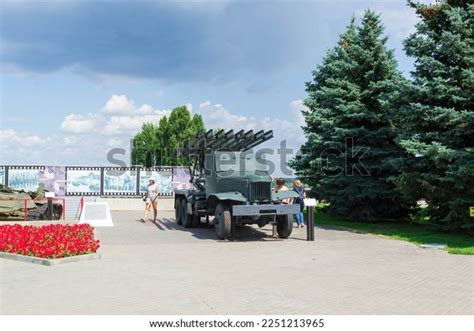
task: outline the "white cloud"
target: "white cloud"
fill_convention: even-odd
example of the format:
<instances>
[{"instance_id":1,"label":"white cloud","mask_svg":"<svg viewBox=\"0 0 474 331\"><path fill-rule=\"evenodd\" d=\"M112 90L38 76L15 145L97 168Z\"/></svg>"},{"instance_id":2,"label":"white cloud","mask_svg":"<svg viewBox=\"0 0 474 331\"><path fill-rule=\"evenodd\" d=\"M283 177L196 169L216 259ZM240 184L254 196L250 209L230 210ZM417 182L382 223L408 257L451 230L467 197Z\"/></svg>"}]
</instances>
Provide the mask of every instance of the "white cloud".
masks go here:
<instances>
[{"instance_id":1,"label":"white cloud","mask_svg":"<svg viewBox=\"0 0 474 331\"><path fill-rule=\"evenodd\" d=\"M228 130L231 129L239 129L251 130L256 128L256 119L253 117L249 117L241 115L236 115L232 113L226 109L220 104L213 104L209 101L205 101L199 105L199 112L203 117L205 124L206 128L220 128Z\"/></svg>"},{"instance_id":2,"label":"white cloud","mask_svg":"<svg viewBox=\"0 0 474 331\"><path fill-rule=\"evenodd\" d=\"M0 130L0 142L3 144L9 141L14 141L17 139L18 139L16 131L11 129L8 129L4 130Z\"/></svg>"},{"instance_id":3,"label":"white cloud","mask_svg":"<svg viewBox=\"0 0 474 331\"><path fill-rule=\"evenodd\" d=\"M0 130L0 146L3 146L0 150L0 164L33 164L42 162L46 159L44 155L50 155L54 151L55 140L51 137L43 137L25 132L21 132L11 129L7 129L3 130Z\"/></svg>"},{"instance_id":4,"label":"white cloud","mask_svg":"<svg viewBox=\"0 0 474 331\"><path fill-rule=\"evenodd\" d=\"M303 110L307 111L309 109L303 103L303 99L299 99L291 101L289 107L296 119L296 121L295 121L300 127L305 125L305 120L302 112Z\"/></svg>"},{"instance_id":5,"label":"white cloud","mask_svg":"<svg viewBox=\"0 0 474 331\"><path fill-rule=\"evenodd\" d=\"M51 138L47 137L43 138L36 135L32 135L24 132L20 133L15 130L11 129L7 129L5 130L0 130L0 144L4 146L28 147L37 147L42 146L50 142Z\"/></svg>"},{"instance_id":6,"label":"white cloud","mask_svg":"<svg viewBox=\"0 0 474 331\"><path fill-rule=\"evenodd\" d=\"M74 136L66 136L64 137L63 138L63 143L66 145L72 145L78 142L79 141L78 137Z\"/></svg>"},{"instance_id":7,"label":"white cloud","mask_svg":"<svg viewBox=\"0 0 474 331\"><path fill-rule=\"evenodd\" d=\"M203 117L206 128L210 129L215 128L220 128L228 130L232 129L237 130L273 130L275 137L280 140L285 139L291 140L299 143L304 140L301 126L304 125L304 118L300 111L306 108L303 104L303 100L295 100L290 102L288 106L287 117L265 117L259 118L252 116L237 115L224 108L223 104L213 104L209 101L205 101L199 105L199 111Z\"/></svg>"},{"instance_id":8,"label":"white cloud","mask_svg":"<svg viewBox=\"0 0 474 331\"><path fill-rule=\"evenodd\" d=\"M60 127L61 130L65 132L76 133L84 133L89 132L93 130L100 119L96 114L90 114L90 113L86 115L72 114L65 117Z\"/></svg>"},{"instance_id":9,"label":"white cloud","mask_svg":"<svg viewBox=\"0 0 474 331\"><path fill-rule=\"evenodd\" d=\"M143 115L136 114L131 116L113 116L109 119L104 127L101 132L107 135L121 134L125 132L133 133L139 131L144 123L152 123L157 124L161 118L170 112L167 111L154 110L151 114L147 114Z\"/></svg>"},{"instance_id":10,"label":"white cloud","mask_svg":"<svg viewBox=\"0 0 474 331\"><path fill-rule=\"evenodd\" d=\"M153 113L154 110L152 106L145 104L141 106L134 111L136 115L145 115Z\"/></svg>"},{"instance_id":11,"label":"white cloud","mask_svg":"<svg viewBox=\"0 0 474 331\"><path fill-rule=\"evenodd\" d=\"M116 147L123 146L123 140L115 137L114 137L107 139L106 145L109 147Z\"/></svg>"},{"instance_id":12,"label":"white cloud","mask_svg":"<svg viewBox=\"0 0 474 331\"><path fill-rule=\"evenodd\" d=\"M130 99L125 95L112 95L100 111L94 114L90 113L86 115L75 114L71 114L65 117L60 127L62 131L76 134L90 132L96 132L106 135L115 135L132 134L140 130L144 123L152 123L157 124L162 117L169 114L169 110L159 110L154 108L150 105L144 104L136 108L134 101ZM63 137L64 144L74 144L73 137ZM188 109L192 109L192 104L187 104Z\"/></svg>"},{"instance_id":13,"label":"white cloud","mask_svg":"<svg viewBox=\"0 0 474 331\"><path fill-rule=\"evenodd\" d=\"M110 99L106 102L105 106L102 108L102 112L107 113L126 113L135 110L135 105L134 101L129 99L126 95L112 95Z\"/></svg>"},{"instance_id":14,"label":"white cloud","mask_svg":"<svg viewBox=\"0 0 474 331\"><path fill-rule=\"evenodd\" d=\"M193 107L191 103L186 103L185 105L187 109L190 113L192 113Z\"/></svg>"}]
</instances>

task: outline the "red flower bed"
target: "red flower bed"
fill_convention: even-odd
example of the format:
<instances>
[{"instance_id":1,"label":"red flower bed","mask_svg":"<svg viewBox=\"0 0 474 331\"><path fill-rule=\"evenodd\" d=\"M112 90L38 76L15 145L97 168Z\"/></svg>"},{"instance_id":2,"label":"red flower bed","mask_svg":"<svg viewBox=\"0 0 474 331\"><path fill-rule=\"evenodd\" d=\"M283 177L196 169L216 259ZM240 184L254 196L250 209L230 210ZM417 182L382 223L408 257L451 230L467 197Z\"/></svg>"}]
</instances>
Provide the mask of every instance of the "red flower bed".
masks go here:
<instances>
[{"instance_id":1,"label":"red flower bed","mask_svg":"<svg viewBox=\"0 0 474 331\"><path fill-rule=\"evenodd\" d=\"M24 226L16 224L14 225L0 225L0 251L43 258L59 258L96 252L99 247L99 240L94 240L93 227L87 224L67 225L58 224L41 226Z\"/></svg>"}]
</instances>

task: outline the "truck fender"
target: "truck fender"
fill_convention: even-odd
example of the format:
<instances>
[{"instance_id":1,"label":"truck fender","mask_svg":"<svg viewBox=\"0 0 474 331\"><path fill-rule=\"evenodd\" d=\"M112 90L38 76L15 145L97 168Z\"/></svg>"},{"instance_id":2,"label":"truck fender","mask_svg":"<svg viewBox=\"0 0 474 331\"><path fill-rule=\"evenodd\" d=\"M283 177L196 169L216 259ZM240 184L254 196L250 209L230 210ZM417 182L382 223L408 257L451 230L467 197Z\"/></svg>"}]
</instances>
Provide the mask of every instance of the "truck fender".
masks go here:
<instances>
[{"instance_id":1,"label":"truck fender","mask_svg":"<svg viewBox=\"0 0 474 331\"><path fill-rule=\"evenodd\" d=\"M299 195L294 191L273 191L272 194L272 201L274 201L292 198L297 198Z\"/></svg>"},{"instance_id":2,"label":"truck fender","mask_svg":"<svg viewBox=\"0 0 474 331\"><path fill-rule=\"evenodd\" d=\"M232 191L234 192L226 192L214 193L209 195L207 200L208 202L208 207L214 209L219 201L227 200L228 201L232 201L240 203L244 203L247 202L247 198L237 191Z\"/></svg>"},{"instance_id":3,"label":"truck fender","mask_svg":"<svg viewBox=\"0 0 474 331\"><path fill-rule=\"evenodd\" d=\"M184 196L186 197L191 194L191 190L187 189L178 189L174 191L175 196L181 195L179 196Z\"/></svg>"},{"instance_id":4,"label":"truck fender","mask_svg":"<svg viewBox=\"0 0 474 331\"><path fill-rule=\"evenodd\" d=\"M191 190L176 190L174 194L176 198L178 196L185 198L187 201L188 202L193 202L194 198L194 192Z\"/></svg>"}]
</instances>

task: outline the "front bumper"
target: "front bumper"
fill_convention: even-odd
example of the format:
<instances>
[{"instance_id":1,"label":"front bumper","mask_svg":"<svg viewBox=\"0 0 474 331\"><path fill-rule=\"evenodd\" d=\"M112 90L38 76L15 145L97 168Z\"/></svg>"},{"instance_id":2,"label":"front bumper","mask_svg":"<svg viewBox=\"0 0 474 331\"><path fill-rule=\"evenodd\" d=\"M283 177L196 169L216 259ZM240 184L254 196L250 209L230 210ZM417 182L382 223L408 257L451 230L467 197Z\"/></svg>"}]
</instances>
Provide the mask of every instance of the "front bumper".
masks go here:
<instances>
[{"instance_id":1,"label":"front bumper","mask_svg":"<svg viewBox=\"0 0 474 331\"><path fill-rule=\"evenodd\" d=\"M296 214L300 212L300 204L264 204L262 205L234 205L232 211L233 216L254 216L277 215L285 215Z\"/></svg>"}]
</instances>

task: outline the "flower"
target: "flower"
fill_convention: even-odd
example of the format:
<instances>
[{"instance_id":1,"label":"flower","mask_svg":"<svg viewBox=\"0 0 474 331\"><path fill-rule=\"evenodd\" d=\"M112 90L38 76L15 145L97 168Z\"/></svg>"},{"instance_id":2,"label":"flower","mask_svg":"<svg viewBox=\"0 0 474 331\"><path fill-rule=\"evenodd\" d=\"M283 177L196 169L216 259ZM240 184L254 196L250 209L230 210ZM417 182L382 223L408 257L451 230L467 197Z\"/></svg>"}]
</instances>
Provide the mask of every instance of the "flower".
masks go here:
<instances>
[{"instance_id":1,"label":"flower","mask_svg":"<svg viewBox=\"0 0 474 331\"><path fill-rule=\"evenodd\" d=\"M23 225L16 224L14 225L0 225L0 251L11 253L44 258L55 258L92 253L96 252L100 246L99 240L94 240L93 228L88 224L65 225L61 224L54 224L41 226Z\"/></svg>"}]
</instances>

